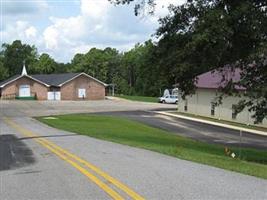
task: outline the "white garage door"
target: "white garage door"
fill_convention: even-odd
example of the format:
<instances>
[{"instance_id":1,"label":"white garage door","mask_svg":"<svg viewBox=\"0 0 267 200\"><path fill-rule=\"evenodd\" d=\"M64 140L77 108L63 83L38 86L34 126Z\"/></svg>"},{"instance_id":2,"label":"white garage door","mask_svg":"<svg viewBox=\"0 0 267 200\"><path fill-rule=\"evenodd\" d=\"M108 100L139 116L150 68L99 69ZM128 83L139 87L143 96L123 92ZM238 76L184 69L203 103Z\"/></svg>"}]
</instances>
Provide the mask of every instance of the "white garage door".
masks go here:
<instances>
[{"instance_id":1,"label":"white garage door","mask_svg":"<svg viewBox=\"0 0 267 200\"><path fill-rule=\"evenodd\" d=\"M28 85L20 85L19 90L19 97L30 97L31 95L30 90L30 86Z\"/></svg>"},{"instance_id":2,"label":"white garage door","mask_svg":"<svg viewBox=\"0 0 267 200\"><path fill-rule=\"evenodd\" d=\"M53 92L48 92L47 95L47 99L50 100L61 100L61 92L55 92L51 91Z\"/></svg>"}]
</instances>

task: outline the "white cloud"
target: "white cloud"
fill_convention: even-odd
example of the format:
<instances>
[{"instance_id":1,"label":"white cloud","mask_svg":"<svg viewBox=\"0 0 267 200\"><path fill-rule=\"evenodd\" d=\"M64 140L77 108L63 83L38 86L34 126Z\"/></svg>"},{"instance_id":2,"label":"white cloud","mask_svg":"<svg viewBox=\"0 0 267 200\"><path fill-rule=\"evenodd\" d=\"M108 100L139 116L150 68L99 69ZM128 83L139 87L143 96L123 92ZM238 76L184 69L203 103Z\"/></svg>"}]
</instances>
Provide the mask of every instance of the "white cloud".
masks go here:
<instances>
[{"instance_id":1,"label":"white cloud","mask_svg":"<svg viewBox=\"0 0 267 200\"><path fill-rule=\"evenodd\" d=\"M7 42L11 42L14 40L19 39L24 41L33 42L34 42L37 36L37 29L29 23L30 22L18 20L13 24L8 24L6 27L6 29L1 31L2 40L6 41Z\"/></svg>"},{"instance_id":2,"label":"white cloud","mask_svg":"<svg viewBox=\"0 0 267 200\"><path fill-rule=\"evenodd\" d=\"M107 1L105 0L81 0L81 14L87 16L97 19L101 18L105 16L112 5Z\"/></svg>"},{"instance_id":3,"label":"white cloud","mask_svg":"<svg viewBox=\"0 0 267 200\"><path fill-rule=\"evenodd\" d=\"M27 38L36 37L37 31L37 29L35 27L31 26L25 30L25 34Z\"/></svg>"},{"instance_id":4,"label":"white cloud","mask_svg":"<svg viewBox=\"0 0 267 200\"><path fill-rule=\"evenodd\" d=\"M5 42L11 42L16 39L19 39L27 43L34 44L38 47L39 52L46 52L52 55L57 61L66 62L71 60L75 53L86 53L90 48L95 47L99 48L112 47L124 51L134 46L136 43L148 40L158 26L157 18L167 14L168 12L167 6L171 3L180 4L183 0L156 0L157 5L155 12L155 16L137 17L134 16L134 4L127 6L115 6L109 3L108 0L81 0L80 4L75 4L75 6L81 6L74 16L65 13L64 17L59 17L60 13L50 13L43 28L35 26L31 20L19 20L21 16L6 22L4 30L0 30ZM68 9L67 4L59 4L56 6L67 6L61 10ZM41 4L38 6L44 6L47 4Z\"/></svg>"},{"instance_id":5,"label":"white cloud","mask_svg":"<svg viewBox=\"0 0 267 200\"><path fill-rule=\"evenodd\" d=\"M86 24L83 17L79 15L79 16L75 17L65 18L58 18L50 17L52 24L45 29L43 33L44 41L47 49L57 49L61 47L62 47L62 45L66 46L67 45L75 45L75 43L84 37L86 32Z\"/></svg>"},{"instance_id":6,"label":"white cloud","mask_svg":"<svg viewBox=\"0 0 267 200\"><path fill-rule=\"evenodd\" d=\"M59 31L57 29L52 26L51 26L47 28L46 29L43 34L45 43L47 49L57 49L58 47L58 43Z\"/></svg>"},{"instance_id":7,"label":"white cloud","mask_svg":"<svg viewBox=\"0 0 267 200\"><path fill-rule=\"evenodd\" d=\"M51 25L44 30L43 35L45 47L55 55L57 54L56 51L67 51L61 54L68 55L70 60L74 53L87 52L91 47L104 48L110 46L122 50L126 50L134 46L135 43L148 40L152 30L145 22L134 16L133 6L129 7L116 7L105 0L81 0L80 9L80 13L79 15L66 18L60 18L50 17Z\"/></svg>"}]
</instances>

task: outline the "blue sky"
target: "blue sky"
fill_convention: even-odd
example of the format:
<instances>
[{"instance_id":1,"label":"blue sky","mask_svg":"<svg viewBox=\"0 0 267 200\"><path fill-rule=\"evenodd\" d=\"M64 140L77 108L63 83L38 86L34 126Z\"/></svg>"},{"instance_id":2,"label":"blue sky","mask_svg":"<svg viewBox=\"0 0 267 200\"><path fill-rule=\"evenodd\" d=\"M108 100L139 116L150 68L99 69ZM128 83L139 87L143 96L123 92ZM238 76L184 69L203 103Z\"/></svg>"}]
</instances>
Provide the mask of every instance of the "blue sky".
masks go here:
<instances>
[{"instance_id":1,"label":"blue sky","mask_svg":"<svg viewBox=\"0 0 267 200\"><path fill-rule=\"evenodd\" d=\"M134 16L133 8L134 4L127 6L115 6L109 3L108 0L0 0L1 4L1 25L0 29L1 37L1 43L9 43L17 39L21 40L25 43L34 45L38 48L39 54L44 52L48 53L56 60L60 62L69 62L76 53L85 53L93 47L101 48L110 47L116 48L121 51L125 51L131 48L137 43L141 43L149 39L158 26L157 18L167 15L167 5L171 4L180 4L185 0L156 0L157 5L155 15L151 16L145 14L138 17Z\"/></svg>"}]
</instances>

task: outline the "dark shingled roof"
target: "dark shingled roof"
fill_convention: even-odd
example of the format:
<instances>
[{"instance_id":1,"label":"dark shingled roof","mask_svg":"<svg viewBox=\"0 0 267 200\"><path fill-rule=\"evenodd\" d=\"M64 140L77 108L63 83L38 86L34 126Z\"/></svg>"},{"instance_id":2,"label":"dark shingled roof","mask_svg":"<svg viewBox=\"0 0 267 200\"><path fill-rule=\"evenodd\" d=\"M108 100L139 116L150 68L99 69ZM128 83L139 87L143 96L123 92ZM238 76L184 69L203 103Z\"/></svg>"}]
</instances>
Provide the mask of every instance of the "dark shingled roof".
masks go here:
<instances>
[{"instance_id":1,"label":"dark shingled roof","mask_svg":"<svg viewBox=\"0 0 267 200\"><path fill-rule=\"evenodd\" d=\"M1 82L0 81L0 86L5 84L19 77L21 75L15 75L11 77Z\"/></svg>"},{"instance_id":2,"label":"dark shingled roof","mask_svg":"<svg viewBox=\"0 0 267 200\"><path fill-rule=\"evenodd\" d=\"M44 84L47 86L54 86L59 87L64 83L80 75L85 75L102 84L106 86L106 84L84 73L65 73L61 74L46 74L28 75L24 75L29 78L34 79L39 82ZM0 87L4 87L5 85L6 84L13 81L18 78L23 77L23 75L16 75L0 83Z\"/></svg>"},{"instance_id":3,"label":"dark shingled roof","mask_svg":"<svg viewBox=\"0 0 267 200\"><path fill-rule=\"evenodd\" d=\"M64 73L62 74L44 74L34 75L30 75L31 77L49 85L54 86L58 86L63 83L77 76L82 73Z\"/></svg>"}]
</instances>

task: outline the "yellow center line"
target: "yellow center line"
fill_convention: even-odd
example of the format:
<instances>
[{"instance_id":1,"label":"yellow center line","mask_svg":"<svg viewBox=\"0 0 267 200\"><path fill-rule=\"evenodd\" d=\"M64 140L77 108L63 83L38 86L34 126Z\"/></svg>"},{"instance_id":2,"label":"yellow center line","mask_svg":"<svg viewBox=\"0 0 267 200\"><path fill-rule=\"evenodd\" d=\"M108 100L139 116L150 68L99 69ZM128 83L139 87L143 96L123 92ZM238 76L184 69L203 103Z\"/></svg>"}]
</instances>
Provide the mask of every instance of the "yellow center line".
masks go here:
<instances>
[{"instance_id":1,"label":"yellow center line","mask_svg":"<svg viewBox=\"0 0 267 200\"><path fill-rule=\"evenodd\" d=\"M117 195L120 195L117 193L102 182L96 177L88 172L88 171L80 166L76 163L67 158L67 156L78 162L83 165L84 165L96 173L101 176L126 193L131 197L136 200L144 200L144 198L120 182L92 164L71 153L64 149L49 141L45 139L36 139L38 142L44 146L57 155L62 159L68 162L74 167L89 178L94 182L102 189L115 199L119 199L123 198ZM11 119L5 118L5 121L14 128L25 135L29 137L37 137L39 136L30 131L16 124L15 122L11 121ZM87 176L90 174L90 177Z\"/></svg>"},{"instance_id":2,"label":"yellow center line","mask_svg":"<svg viewBox=\"0 0 267 200\"><path fill-rule=\"evenodd\" d=\"M131 197L136 200L143 200L145 199L138 194L129 188L125 185L120 182L106 173L101 170L92 164L87 161L84 160L69 152L54 144L48 141L46 141L49 145L54 147L56 149L60 151L66 155L67 155L77 161L86 166L90 169L98 174L122 190L126 193Z\"/></svg>"},{"instance_id":3,"label":"yellow center line","mask_svg":"<svg viewBox=\"0 0 267 200\"><path fill-rule=\"evenodd\" d=\"M80 172L86 176L90 179L97 185L112 197L113 199L118 200L123 200L123 197L122 197L116 192L107 185L100 180L95 176L90 173L84 168L79 165L73 161L69 159L65 156L54 149L43 142L38 139L36 139L40 141L37 141L44 146L52 152L58 156L63 160L64 160L80 171Z\"/></svg>"},{"instance_id":4,"label":"yellow center line","mask_svg":"<svg viewBox=\"0 0 267 200\"><path fill-rule=\"evenodd\" d=\"M78 170L92 181L108 194L114 199L117 200L123 200L124 198L120 196L120 195L99 179L97 177L90 173L84 168L79 165L73 161L69 159L58 151L54 149L42 141L45 139L34 138L34 140L38 142L40 144L48 149L63 160L67 162L71 165ZM36 137L36 135L32 134L33 133L21 127L9 119L5 118L4 120L12 127L23 134L24 135L30 137Z\"/></svg>"}]
</instances>

